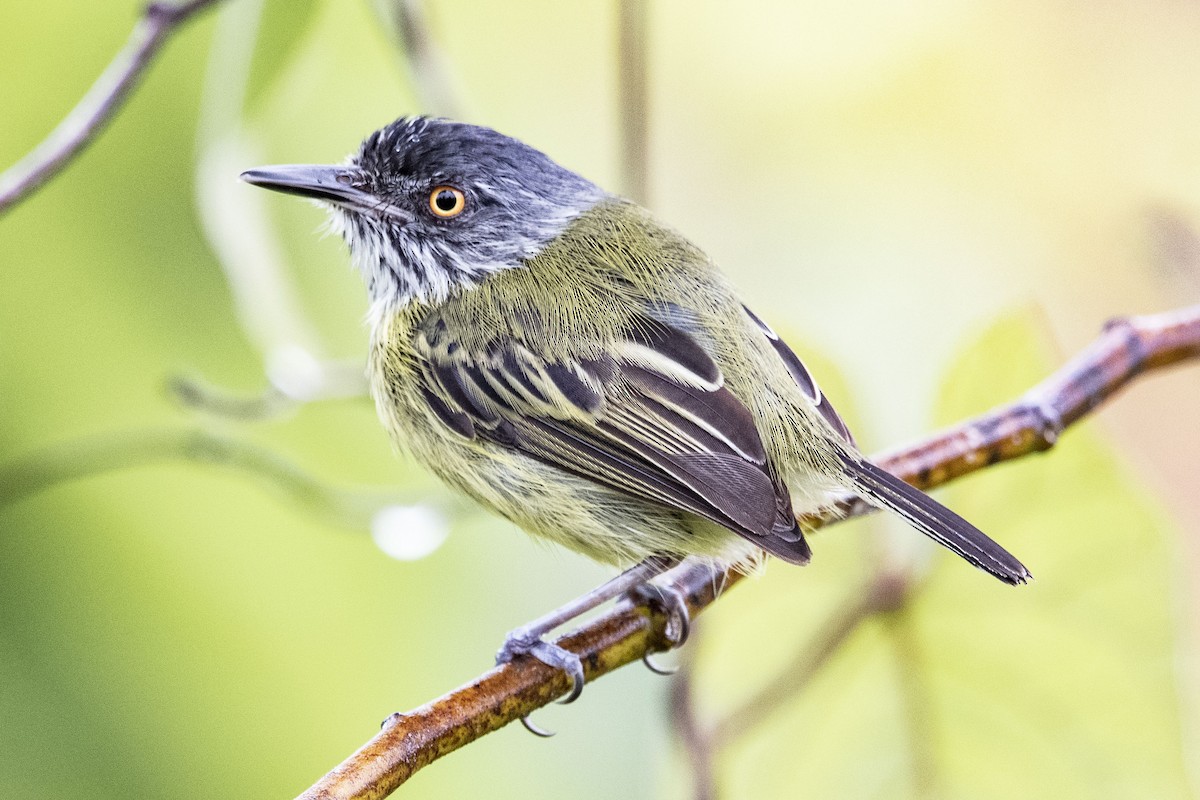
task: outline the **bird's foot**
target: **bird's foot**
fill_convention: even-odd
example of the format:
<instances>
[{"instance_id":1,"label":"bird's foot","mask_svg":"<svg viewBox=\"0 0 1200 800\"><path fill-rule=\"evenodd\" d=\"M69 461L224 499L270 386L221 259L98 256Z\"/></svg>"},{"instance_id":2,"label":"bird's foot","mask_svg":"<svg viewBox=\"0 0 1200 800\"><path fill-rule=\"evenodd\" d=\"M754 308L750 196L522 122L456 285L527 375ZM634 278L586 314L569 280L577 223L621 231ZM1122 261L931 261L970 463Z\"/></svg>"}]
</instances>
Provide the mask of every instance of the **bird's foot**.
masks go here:
<instances>
[{"instance_id":1,"label":"bird's foot","mask_svg":"<svg viewBox=\"0 0 1200 800\"><path fill-rule=\"evenodd\" d=\"M610 600L623 595L678 563L678 559L670 556L655 556L646 559L582 596L509 633L496 658L497 664L507 663L522 655L529 655L546 664L567 673L572 682L571 689L561 703L568 703L577 699L582 691L585 677L582 661L579 656L557 645L544 641L544 637L552 631ZM526 717L521 720L527 729L540 736L552 735L529 722ZM680 644L686 636L686 605L683 605L684 619Z\"/></svg>"},{"instance_id":2,"label":"bird's foot","mask_svg":"<svg viewBox=\"0 0 1200 800\"><path fill-rule=\"evenodd\" d=\"M678 589L669 585L659 585L647 582L631 589L627 595L633 603L660 608L668 615L667 624L664 632L668 645L668 649L674 649L683 645L688 638L691 625L690 614L686 599ZM658 675L672 675L678 668L661 666L654 661L651 653L646 653L642 659L647 668Z\"/></svg>"},{"instance_id":3,"label":"bird's foot","mask_svg":"<svg viewBox=\"0 0 1200 800\"><path fill-rule=\"evenodd\" d=\"M555 644L547 642L542 639L543 632L530 628L518 628L507 635L504 643L496 655L496 664L508 663L519 656L528 655L549 666L566 672L572 682L572 688L565 697L557 701L562 704L574 702L582 692L585 680L583 664L579 656ZM555 733L535 725L527 716L521 718L522 725L533 734L542 737L551 737Z\"/></svg>"}]
</instances>

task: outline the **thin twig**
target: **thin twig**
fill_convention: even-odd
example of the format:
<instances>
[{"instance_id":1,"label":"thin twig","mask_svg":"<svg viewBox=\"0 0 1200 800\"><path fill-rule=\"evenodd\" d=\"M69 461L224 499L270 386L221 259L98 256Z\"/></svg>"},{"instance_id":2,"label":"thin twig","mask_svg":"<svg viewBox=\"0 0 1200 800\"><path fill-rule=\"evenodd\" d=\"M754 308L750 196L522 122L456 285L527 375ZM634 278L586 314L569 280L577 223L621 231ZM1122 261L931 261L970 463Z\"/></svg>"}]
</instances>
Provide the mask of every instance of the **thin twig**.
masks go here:
<instances>
[{"instance_id":1,"label":"thin twig","mask_svg":"<svg viewBox=\"0 0 1200 800\"><path fill-rule=\"evenodd\" d=\"M492 669L471 683L409 713L392 715L381 731L354 754L299 797L308 799L359 798L374 800L387 796L420 768L568 693L572 681L565 673L526 656ZM669 645L666 630L669 614L625 603L592 623L557 640L557 644L580 655L588 682ZM712 576L703 569L686 572L680 585L690 612L696 614L714 600Z\"/></svg>"},{"instance_id":2,"label":"thin twig","mask_svg":"<svg viewBox=\"0 0 1200 800\"><path fill-rule=\"evenodd\" d=\"M692 766L694 797L712 799L718 796L715 761L719 752L786 707L786 699L809 684L861 625L876 615L900 611L910 595L912 578L909 574L881 569L865 586L854 592L826 622L824 628L802 646L776 675L749 698L718 721L707 726L703 725L694 712L694 699L692 695L694 660L685 658L673 686L670 700L675 734L680 740Z\"/></svg>"},{"instance_id":3,"label":"thin twig","mask_svg":"<svg viewBox=\"0 0 1200 800\"><path fill-rule=\"evenodd\" d=\"M244 421L259 421L279 417L295 409L298 403L271 384L260 392L237 393L194 376L176 375L168 377L165 388L169 397L187 408L209 413L219 417Z\"/></svg>"},{"instance_id":4,"label":"thin twig","mask_svg":"<svg viewBox=\"0 0 1200 800\"><path fill-rule=\"evenodd\" d=\"M934 753L934 728L929 688L926 681L928 665L922 663L922 654L916 639L909 610L907 606L885 617L887 638L892 646L900 700L910 748L913 795L919 797L940 797L937 763Z\"/></svg>"},{"instance_id":5,"label":"thin twig","mask_svg":"<svg viewBox=\"0 0 1200 800\"><path fill-rule=\"evenodd\" d=\"M649 113L647 56L648 40L648 3L644 0L618 0L618 108L620 132L620 163L622 191L630 198L644 205L648 205L649 183Z\"/></svg>"},{"instance_id":6,"label":"thin twig","mask_svg":"<svg viewBox=\"0 0 1200 800\"><path fill-rule=\"evenodd\" d=\"M393 490L339 488L317 479L275 452L249 442L195 429L148 429L93 436L44 447L0 464L0 508L63 483L103 473L167 461L188 461L215 465L253 475L280 489L293 501L345 527L367 529L380 509L400 504L403 500Z\"/></svg>"},{"instance_id":7,"label":"thin twig","mask_svg":"<svg viewBox=\"0 0 1200 800\"><path fill-rule=\"evenodd\" d=\"M42 186L63 169L70 160L89 144L122 105L170 34L196 14L220 0L192 0L178 5L159 2L149 4L125 45L76 106L38 146L19 162L0 175L0 214Z\"/></svg>"},{"instance_id":8,"label":"thin twig","mask_svg":"<svg viewBox=\"0 0 1200 800\"><path fill-rule=\"evenodd\" d=\"M716 784L714 750L712 736L702 725L695 708L694 687L694 658L697 648L696 640L701 631L697 629L691 633L691 647L685 649L680 668L672 682L669 703L673 731L682 743L689 762L693 789L692 796L694 800L718 800L719 788Z\"/></svg>"},{"instance_id":9,"label":"thin twig","mask_svg":"<svg viewBox=\"0 0 1200 800\"><path fill-rule=\"evenodd\" d=\"M301 375L316 377L305 382L294 378L285 382L280 378L289 376L281 369L273 370L267 386L259 392L237 392L195 376L183 375L168 376L165 387L168 395L183 406L220 417L243 421L262 421L281 417L310 403L346 400L370 400L365 366L360 361L310 359L313 370ZM295 388L285 392L283 385Z\"/></svg>"},{"instance_id":10,"label":"thin twig","mask_svg":"<svg viewBox=\"0 0 1200 800\"><path fill-rule=\"evenodd\" d=\"M424 0L390 0L388 9L377 6L380 14L388 17L409 73L423 113L460 119L464 109L449 64L449 60L433 33Z\"/></svg>"},{"instance_id":11,"label":"thin twig","mask_svg":"<svg viewBox=\"0 0 1200 800\"><path fill-rule=\"evenodd\" d=\"M894 610L902 604L908 593L908 576L900 574L881 573L864 588L856 592L842 607L826 621L824 629L807 645L796 653L787 666L777 672L776 676L740 706L713 725L708 737L710 750L722 749L786 706L781 702L797 688L808 683L859 627L862 622L881 612Z\"/></svg>"},{"instance_id":12,"label":"thin twig","mask_svg":"<svg viewBox=\"0 0 1200 800\"><path fill-rule=\"evenodd\" d=\"M1200 305L1175 311L1114 321L1098 340L1018 402L878 460L884 468L928 489L987 465L1049 448L1063 429L1086 414L1141 373L1200 356ZM396 715L383 730L299 797L303 800L384 798L423 766L528 714L570 691L568 676L526 656L487 672L481 678L405 715ZM663 633L670 615L666 610L623 605L556 642L581 656L589 681L668 645ZM674 585L686 599L692 615L702 612L716 597L713 571L699 565L681 572ZM733 585L741 576L732 572L724 575L724 586Z\"/></svg>"}]
</instances>

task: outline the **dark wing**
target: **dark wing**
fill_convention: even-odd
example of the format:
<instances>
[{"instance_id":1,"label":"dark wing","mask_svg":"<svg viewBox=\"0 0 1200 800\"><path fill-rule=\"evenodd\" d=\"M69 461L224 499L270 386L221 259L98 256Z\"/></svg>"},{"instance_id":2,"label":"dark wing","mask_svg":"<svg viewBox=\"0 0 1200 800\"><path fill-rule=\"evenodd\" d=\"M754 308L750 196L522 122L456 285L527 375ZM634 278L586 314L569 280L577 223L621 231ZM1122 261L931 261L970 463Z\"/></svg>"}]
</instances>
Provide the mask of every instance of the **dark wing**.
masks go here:
<instances>
[{"instance_id":1,"label":"dark wing","mask_svg":"<svg viewBox=\"0 0 1200 800\"><path fill-rule=\"evenodd\" d=\"M800 388L813 402L818 412L845 441L853 445L854 439L848 428L819 387L800 359L780 337L748 308L743 306L746 313L768 339Z\"/></svg>"},{"instance_id":2,"label":"dark wing","mask_svg":"<svg viewBox=\"0 0 1200 800\"><path fill-rule=\"evenodd\" d=\"M496 341L482 351L470 351L443 324L426 325L417 343L423 357L424 397L439 419L458 434L499 444L629 495L687 511L717 522L785 560L804 564L811 554L794 517L788 492L770 464L750 412L726 387L719 367L689 335L670 325L644 316L610 350L566 361L547 361L515 339Z\"/></svg>"}]
</instances>

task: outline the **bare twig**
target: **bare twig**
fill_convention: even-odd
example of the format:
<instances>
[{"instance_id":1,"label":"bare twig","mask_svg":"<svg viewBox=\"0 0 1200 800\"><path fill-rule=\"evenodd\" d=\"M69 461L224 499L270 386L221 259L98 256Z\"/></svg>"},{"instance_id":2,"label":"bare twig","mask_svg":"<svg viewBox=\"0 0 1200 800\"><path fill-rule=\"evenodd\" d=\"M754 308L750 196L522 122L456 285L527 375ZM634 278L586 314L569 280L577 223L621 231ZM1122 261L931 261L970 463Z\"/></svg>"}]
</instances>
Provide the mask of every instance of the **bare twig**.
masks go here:
<instances>
[{"instance_id":1,"label":"bare twig","mask_svg":"<svg viewBox=\"0 0 1200 800\"><path fill-rule=\"evenodd\" d=\"M908 592L908 575L883 572L879 574L865 587L857 592L833 615L826 621L825 628L813 638L812 644L798 651L787 666L777 672L776 676L740 706L714 725L708 735L710 750L720 750L783 708L782 700L792 693L794 688L808 683L858 628L860 624L878 613L895 610L904 602Z\"/></svg>"},{"instance_id":2,"label":"bare twig","mask_svg":"<svg viewBox=\"0 0 1200 800\"><path fill-rule=\"evenodd\" d=\"M688 758L693 789L692 794L693 800L718 800L719 788L716 783L713 741L710 730L704 728L696 711L694 692L694 664L698 638L702 631L699 626L695 626L690 638L692 646L684 650L679 671L672 682L669 703L673 732L681 741Z\"/></svg>"},{"instance_id":3,"label":"bare twig","mask_svg":"<svg viewBox=\"0 0 1200 800\"><path fill-rule=\"evenodd\" d=\"M922 654L914 631L909 607L905 606L894 613L883 617L893 651L903 718L905 722L910 749L913 795L919 797L941 797L945 793L939 790L939 778L933 740L935 729L929 688L926 681L927 665L922 664Z\"/></svg>"},{"instance_id":4,"label":"bare twig","mask_svg":"<svg viewBox=\"0 0 1200 800\"><path fill-rule=\"evenodd\" d=\"M822 629L802 646L776 675L743 703L715 723L704 725L695 714L692 690L694 662L692 657L685 658L672 687L670 702L674 733L680 739L692 767L694 797L698 800L715 800L719 793L716 776L715 759L719 752L786 707L785 700L808 684L864 622L877 615L896 611L903 606L910 593L911 577L906 573L880 570L866 585L855 591L827 621Z\"/></svg>"},{"instance_id":5,"label":"bare twig","mask_svg":"<svg viewBox=\"0 0 1200 800\"><path fill-rule=\"evenodd\" d=\"M390 0L390 10L383 10L389 17L414 86L423 113L461 118L463 107L449 65L449 61L433 34L424 0Z\"/></svg>"},{"instance_id":6,"label":"bare twig","mask_svg":"<svg viewBox=\"0 0 1200 800\"><path fill-rule=\"evenodd\" d=\"M621 153L620 162L622 191L630 198L642 204L648 204L649 184L649 116L647 52L648 42L648 3L644 0L618 0L618 109L620 129Z\"/></svg>"},{"instance_id":7,"label":"bare twig","mask_svg":"<svg viewBox=\"0 0 1200 800\"><path fill-rule=\"evenodd\" d=\"M877 460L883 467L927 489L985 466L1049 448L1063 430L1141 373L1200 356L1200 306L1160 314L1116 320L1093 345L1027 394L1023 400ZM492 731L529 714L570 691L570 679L563 673L525 656L490 671L477 680L407 714L395 716L375 737L299 797L303 800L383 798L422 767ZM666 646L667 611L623 605L556 642L581 656L589 681ZM673 585L683 594L692 613L697 615L715 599L717 581L710 570L699 565L681 572ZM723 577L725 587L736 582L741 575L732 572Z\"/></svg>"},{"instance_id":8,"label":"bare twig","mask_svg":"<svg viewBox=\"0 0 1200 800\"><path fill-rule=\"evenodd\" d=\"M524 656L487 672L477 680L407 714L394 714L375 737L301 796L307 800L342 798L378 799L387 796L421 767L553 701L570 690L571 679L563 672ZM646 653L666 649L668 614L623 604L591 624L558 640L558 644L580 655L588 681L640 659ZM697 613L715 599L713 576L700 567L684 574L679 583L691 613Z\"/></svg>"},{"instance_id":9,"label":"bare twig","mask_svg":"<svg viewBox=\"0 0 1200 800\"><path fill-rule=\"evenodd\" d=\"M380 509L400 504L401 498L393 491L381 489L342 489L319 480L275 452L243 440L235 439L201 430L186 429L148 429L88 437L45 447L0 464L0 508L65 482L112 471L167 461L187 461L211 464L251 474L282 490L291 500L345 527L367 529Z\"/></svg>"},{"instance_id":10,"label":"bare twig","mask_svg":"<svg viewBox=\"0 0 1200 800\"><path fill-rule=\"evenodd\" d=\"M167 378L166 391L171 398L186 407L221 417L245 421L258 421L278 417L295 409L298 403L271 384L260 392L238 393L210 383L201 378L183 375L177 375Z\"/></svg>"},{"instance_id":11,"label":"bare twig","mask_svg":"<svg viewBox=\"0 0 1200 800\"><path fill-rule=\"evenodd\" d=\"M42 186L56 174L95 137L121 106L170 34L196 14L220 0L193 0L176 5L160 2L149 3L125 45L77 105L32 152L0 176L0 214Z\"/></svg>"},{"instance_id":12,"label":"bare twig","mask_svg":"<svg viewBox=\"0 0 1200 800\"><path fill-rule=\"evenodd\" d=\"M961 424L914 445L889 451L876 457L874 461L911 484L926 491L993 464L1050 449L1064 429L1090 412L1142 373L1200 356L1200 306L1192 306L1159 314L1115 319L1106 324L1103 334L1069 362L1014 403L996 408L973 420ZM842 517L862 515L876 510L859 500L848 500L842 507Z\"/></svg>"}]
</instances>

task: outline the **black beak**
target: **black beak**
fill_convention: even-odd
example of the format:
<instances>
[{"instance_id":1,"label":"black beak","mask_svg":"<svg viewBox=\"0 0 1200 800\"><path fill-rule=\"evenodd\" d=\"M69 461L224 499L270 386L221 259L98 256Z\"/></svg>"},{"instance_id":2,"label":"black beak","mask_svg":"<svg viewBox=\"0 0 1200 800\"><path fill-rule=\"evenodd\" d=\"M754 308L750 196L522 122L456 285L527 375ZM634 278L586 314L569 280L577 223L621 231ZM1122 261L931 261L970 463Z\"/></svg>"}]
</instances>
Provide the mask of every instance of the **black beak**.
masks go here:
<instances>
[{"instance_id":1,"label":"black beak","mask_svg":"<svg viewBox=\"0 0 1200 800\"><path fill-rule=\"evenodd\" d=\"M241 173L240 178L253 185L284 193L305 197L360 211L369 211L408 220L407 214L371 193L358 187L361 182L359 173L353 168L329 165L280 165L255 168Z\"/></svg>"},{"instance_id":2,"label":"black beak","mask_svg":"<svg viewBox=\"0 0 1200 800\"><path fill-rule=\"evenodd\" d=\"M250 184L285 193L338 203L353 202L368 195L353 186L353 174L345 168L337 166L307 165L281 165L257 168L243 172L239 177Z\"/></svg>"}]
</instances>

